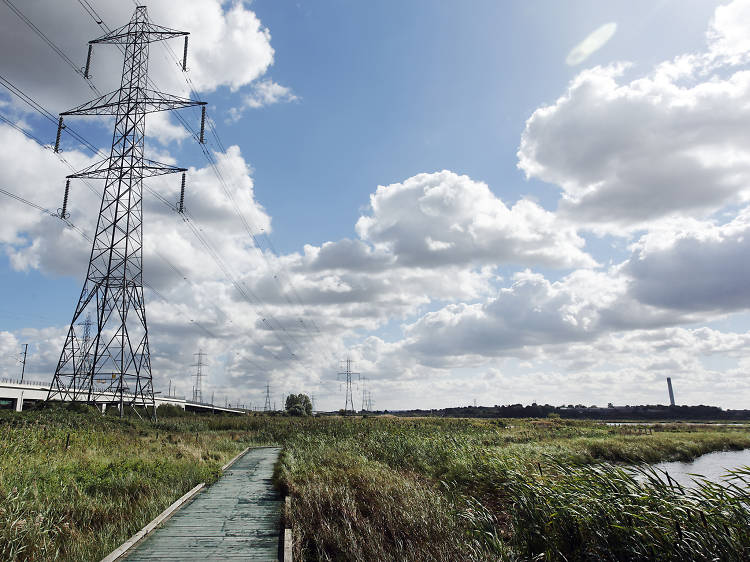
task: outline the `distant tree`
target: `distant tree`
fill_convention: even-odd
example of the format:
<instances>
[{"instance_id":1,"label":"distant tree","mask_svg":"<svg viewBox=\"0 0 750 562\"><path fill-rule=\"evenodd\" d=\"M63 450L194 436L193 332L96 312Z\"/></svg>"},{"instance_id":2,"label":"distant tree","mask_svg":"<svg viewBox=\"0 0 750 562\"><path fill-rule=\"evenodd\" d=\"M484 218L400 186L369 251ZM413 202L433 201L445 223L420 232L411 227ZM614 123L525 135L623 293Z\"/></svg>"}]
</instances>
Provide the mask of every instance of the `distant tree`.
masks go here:
<instances>
[{"instance_id":1,"label":"distant tree","mask_svg":"<svg viewBox=\"0 0 750 562\"><path fill-rule=\"evenodd\" d=\"M172 404L162 404L157 407L157 415L159 418L170 417L183 417L192 415L191 413L180 407ZM108 408L107 411L111 410L119 416L119 411L115 408Z\"/></svg>"},{"instance_id":2,"label":"distant tree","mask_svg":"<svg viewBox=\"0 0 750 562\"><path fill-rule=\"evenodd\" d=\"M287 396L285 407L287 414L295 416L304 416L312 414L312 404L310 398L305 394L299 393L301 394L291 394Z\"/></svg>"}]
</instances>

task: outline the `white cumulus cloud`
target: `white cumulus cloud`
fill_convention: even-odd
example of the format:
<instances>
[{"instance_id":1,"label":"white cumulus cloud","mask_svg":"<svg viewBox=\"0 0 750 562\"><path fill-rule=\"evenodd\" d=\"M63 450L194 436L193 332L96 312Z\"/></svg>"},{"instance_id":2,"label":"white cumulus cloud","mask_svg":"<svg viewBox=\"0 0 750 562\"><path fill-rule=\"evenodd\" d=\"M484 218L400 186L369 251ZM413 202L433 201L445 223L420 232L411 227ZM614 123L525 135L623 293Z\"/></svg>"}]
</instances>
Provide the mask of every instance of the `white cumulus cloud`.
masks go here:
<instances>
[{"instance_id":1,"label":"white cumulus cloud","mask_svg":"<svg viewBox=\"0 0 750 562\"><path fill-rule=\"evenodd\" d=\"M597 264L583 249L584 242L571 227L559 223L554 215L532 201L523 199L509 206L491 192L486 184L449 171L419 174L400 183L379 187L370 198L372 214L360 217L355 228L362 239L390 252L397 263L406 266L438 266L442 264L494 264L507 263L556 267L590 267Z\"/></svg>"},{"instance_id":2,"label":"white cumulus cloud","mask_svg":"<svg viewBox=\"0 0 750 562\"><path fill-rule=\"evenodd\" d=\"M750 198L750 141L745 133L750 124L750 70L728 66L715 56L718 51L734 57L744 48L742 41L717 39L718 28L726 32L721 38L736 36L727 31L729 22L713 23L714 35L708 50L700 55L682 56L659 65L646 75L625 79L629 66L621 63L584 70L572 80L566 92L552 104L537 109L526 122L518 153L518 166L527 176L555 184L563 191L558 213L577 224L611 232L648 227L656 218L707 216L728 205L740 203Z\"/></svg>"}]
</instances>

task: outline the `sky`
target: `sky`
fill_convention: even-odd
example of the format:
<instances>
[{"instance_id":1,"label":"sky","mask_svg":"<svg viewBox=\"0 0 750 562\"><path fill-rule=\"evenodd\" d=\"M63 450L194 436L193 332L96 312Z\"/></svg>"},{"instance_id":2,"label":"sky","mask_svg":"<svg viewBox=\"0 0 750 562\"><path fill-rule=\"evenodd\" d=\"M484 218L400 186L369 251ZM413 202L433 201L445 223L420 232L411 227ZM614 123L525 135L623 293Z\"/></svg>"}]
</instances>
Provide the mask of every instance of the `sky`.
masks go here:
<instances>
[{"instance_id":1,"label":"sky","mask_svg":"<svg viewBox=\"0 0 750 562\"><path fill-rule=\"evenodd\" d=\"M355 380L355 406L368 389L375 409L434 408L472 404L654 404L668 401L665 378L672 377L677 403L750 408L750 267L746 258L750 249L750 1L677 0L613 2L587 0L518 2L285 0L184 0L177 11L171 1L145 1L151 22L190 32L188 72L180 71L181 40L150 46L149 73L159 90L206 101L210 126L204 154L193 135L201 121L197 109L148 115L147 157L187 168L186 219L173 208L179 194L179 176L149 178L144 199L144 271L154 385L191 396L196 352L205 351L203 399L262 407L267 382L278 404L288 392L313 394L318 410L344 407L339 361L349 356L365 381ZM46 213L0 193L0 377L17 378L22 347L28 342L27 378L50 381L85 277L90 247L80 233L94 231L102 182L71 180L69 223L49 215L61 207L65 176L97 160L80 138L108 153L113 122L105 117L69 117L59 153L53 153L57 114L118 87L123 55L113 46L94 47L90 81L82 77L87 42L128 21L136 4L98 0L9 0L0 4L0 76L50 112L45 118L0 84L0 188L46 209Z\"/></svg>"}]
</instances>

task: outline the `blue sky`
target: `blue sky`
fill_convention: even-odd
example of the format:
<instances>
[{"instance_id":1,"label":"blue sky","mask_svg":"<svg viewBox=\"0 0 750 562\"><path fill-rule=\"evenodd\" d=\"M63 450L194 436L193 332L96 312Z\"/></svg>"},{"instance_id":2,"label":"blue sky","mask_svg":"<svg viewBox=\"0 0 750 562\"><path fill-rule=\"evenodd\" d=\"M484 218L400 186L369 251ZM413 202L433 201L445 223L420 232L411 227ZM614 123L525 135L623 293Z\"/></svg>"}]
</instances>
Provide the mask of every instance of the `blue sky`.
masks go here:
<instances>
[{"instance_id":1,"label":"blue sky","mask_svg":"<svg viewBox=\"0 0 750 562\"><path fill-rule=\"evenodd\" d=\"M418 173L448 169L488 183L496 194L510 203L525 195L536 197L545 207L555 209L560 190L525 178L516 167L516 153L525 121L538 106L553 102L580 68L565 65L565 56L576 43L603 23L616 21L619 29L611 41L586 61L587 66L626 59L644 67L703 46L706 25L715 2L641 2L623 3L581 2L473 2L468 10L463 2L277 2L260 0L251 6L271 30L277 57L271 74L278 83L291 85L300 102L250 112L237 124L225 128L227 138L240 144L255 168L258 198L274 217L276 242L286 251L300 250L300 246L354 235L353 226L374 187L393 183Z\"/></svg>"},{"instance_id":2,"label":"blue sky","mask_svg":"<svg viewBox=\"0 0 750 562\"><path fill-rule=\"evenodd\" d=\"M663 402L665 377L671 375L684 402L744 407L749 387L743 374L750 362L744 255L750 173L742 163L750 150L739 131L747 119L748 1L526 2L373 2L256 0L252 3L189 0L177 14L166 1L147 2L154 22L191 31L190 78L206 102L222 142L208 141L226 183L223 187L184 128L174 118L150 117L148 153L189 167L187 205L235 279L250 289L256 302L243 302L227 276L174 213L146 194L146 276L167 300L148 295L155 383L190 393L192 353L203 348L211 357L205 391L257 403L268 380L278 392L315 391L321 407L334 408L341 400L335 380L336 360L350 354L369 377L377 407L449 406L482 397L488 402ZM31 341L33 375L46 379L54 368L86 267L87 245L57 221L5 198L0 199L0 280L7 293L0 306L0 374L11 377L19 344ZM5 7L0 73L56 114L93 96L87 84ZM59 207L66 168L52 155L0 122L6 153L0 163L0 187L53 210ZM85 56L85 41L102 33L84 10L38 0L18 7L76 62ZM55 127L0 89L0 112L18 127L51 141ZM151 74L162 89L188 95L184 79L159 45L151 50ZM116 87L120 65L116 52L96 47L91 82L103 91ZM82 184L73 182L71 222L91 231L98 201ZM112 132L109 120L70 120L86 137L105 149ZM100 0L91 3L109 26L119 25L130 17L131 5ZM576 65L567 64L572 51L596 31L607 40ZM89 163L89 153L65 136L63 156L80 169ZM226 195L229 191L262 247L257 251ZM176 198L176 178L149 184L169 200ZM198 114L187 110L185 117L196 127Z\"/></svg>"}]
</instances>

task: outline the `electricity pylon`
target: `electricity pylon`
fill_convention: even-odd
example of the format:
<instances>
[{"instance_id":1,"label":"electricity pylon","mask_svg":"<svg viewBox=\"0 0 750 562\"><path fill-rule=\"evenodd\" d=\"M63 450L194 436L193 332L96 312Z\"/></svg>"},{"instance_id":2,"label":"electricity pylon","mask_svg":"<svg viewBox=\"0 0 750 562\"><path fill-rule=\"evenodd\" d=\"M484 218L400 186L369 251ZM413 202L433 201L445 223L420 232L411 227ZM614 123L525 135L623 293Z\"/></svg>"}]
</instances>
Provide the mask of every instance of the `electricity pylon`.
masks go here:
<instances>
[{"instance_id":1,"label":"electricity pylon","mask_svg":"<svg viewBox=\"0 0 750 562\"><path fill-rule=\"evenodd\" d=\"M271 410L271 385L268 383L266 383L266 402L263 406L263 411L266 412L270 412ZM276 409L275 407L274 410Z\"/></svg>"},{"instance_id":2,"label":"electricity pylon","mask_svg":"<svg viewBox=\"0 0 750 562\"><path fill-rule=\"evenodd\" d=\"M367 408L367 392L368 394L367 387L367 378L361 375L360 380L362 384L362 394L361 411L364 412Z\"/></svg>"},{"instance_id":3,"label":"electricity pylon","mask_svg":"<svg viewBox=\"0 0 750 562\"><path fill-rule=\"evenodd\" d=\"M355 412L353 401L352 386L352 375L358 375L360 374L351 371L352 360L348 358L342 361L342 365L345 365L344 371L338 373L339 376L344 376L345 378L346 392L344 414L350 413L354 414Z\"/></svg>"},{"instance_id":4,"label":"electricity pylon","mask_svg":"<svg viewBox=\"0 0 750 562\"><path fill-rule=\"evenodd\" d=\"M264 408L264 412L270 412L272 408L271 404L270 389L270 385L268 382L266 386L266 391Z\"/></svg>"},{"instance_id":5,"label":"electricity pylon","mask_svg":"<svg viewBox=\"0 0 750 562\"><path fill-rule=\"evenodd\" d=\"M125 405L151 407L152 417L156 417L142 276L142 182L145 177L182 172L187 170L144 158L145 117L148 113L206 104L148 89L148 56L150 43L177 37L185 37L185 57L188 33L149 23L146 6L138 6L129 23L90 42L86 70L88 76L92 47L96 44L113 44L125 47L120 89L61 114L56 145L57 151L64 115L115 115L114 135L109 157L67 177L105 179L105 184L87 274L67 335L47 398L93 403L118 401L122 417ZM77 321L90 310L95 318L95 331L87 341L77 333Z\"/></svg>"},{"instance_id":6,"label":"electricity pylon","mask_svg":"<svg viewBox=\"0 0 750 562\"><path fill-rule=\"evenodd\" d=\"M89 343L91 339L91 326L92 328L91 311L87 312L85 320L81 321L77 325L83 328L83 335L80 344L80 349L85 350L89 350ZM89 372L90 364L90 356L88 353L84 353L82 357L80 357L77 365L79 378L83 374Z\"/></svg>"},{"instance_id":7,"label":"electricity pylon","mask_svg":"<svg viewBox=\"0 0 750 562\"><path fill-rule=\"evenodd\" d=\"M196 354L193 355L197 357L197 363L193 364L192 366L196 367L195 381L195 385L193 389L193 402L198 403L202 403L202 377L203 379L202 367L206 365L203 361L203 358L206 354L201 350Z\"/></svg>"}]
</instances>

